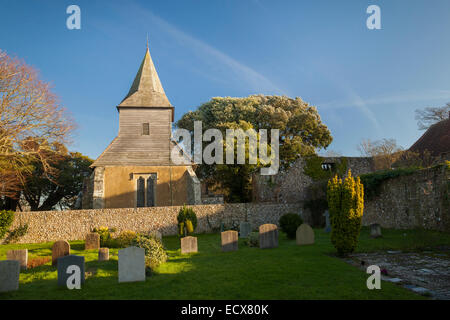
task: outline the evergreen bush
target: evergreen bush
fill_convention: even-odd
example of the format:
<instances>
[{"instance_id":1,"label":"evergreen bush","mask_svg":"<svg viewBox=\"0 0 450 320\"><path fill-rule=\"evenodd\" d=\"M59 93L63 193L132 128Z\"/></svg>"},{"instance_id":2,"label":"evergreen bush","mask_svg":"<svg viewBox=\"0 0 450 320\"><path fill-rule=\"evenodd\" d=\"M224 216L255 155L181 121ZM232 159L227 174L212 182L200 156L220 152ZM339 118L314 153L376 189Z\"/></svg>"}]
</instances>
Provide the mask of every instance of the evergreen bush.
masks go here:
<instances>
[{"instance_id":1,"label":"evergreen bush","mask_svg":"<svg viewBox=\"0 0 450 320\"><path fill-rule=\"evenodd\" d=\"M8 231L14 220L14 216L15 212L13 211L6 210L2 210L1 212L0 210L0 239L2 239Z\"/></svg>"},{"instance_id":2,"label":"evergreen bush","mask_svg":"<svg viewBox=\"0 0 450 320\"><path fill-rule=\"evenodd\" d=\"M154 237L149 237L144 235L138 234L133 240L130 245L138 247L145 249L145 259L147 274L154 270L161 264L166 262L168 257L163 245L162 242Z\"/></svg>"},{"instance_id":3,"label":"evergreen bush","mask_svg":"<svg viewBox=\"0 0 450 320\"><path fill-rule=\"evenodd\" d=\"M330 216L330 220L332 228L331 237L331 242L337 250L339 255L343 256L354 251L356 247L360 232L364 206L364 188L358 176L356 180L351 176L351 172L349 169L348 176L343 180L336 176L328 182L327 195Z\"/></svg>"},{"instance_id":4,"label":"evergreen bush","mask_svg":"<svg viewBox=\"0 0 450 320\"><path fill-rule=\"evenodd\" d=\"M295 239L296 237L296 232L297 228L303 223L303 221L299 214L291 213L287 213L280 217L279 221L280 229L288 235L286 236L290 239Z\"/></svg>"},{"instance_id":5,"label":"evergreen bush","mask_svg":"<svg viewBox=\"0 0 450 320\"><path fill-rule=\"evenodd\" d=\"M197 226L197 218L195 213L193 209L184 205L180 210L178 215L177 218L179 231L179 235L181 236L185 236L194 232Z\"/></svg>"}]
</instances>

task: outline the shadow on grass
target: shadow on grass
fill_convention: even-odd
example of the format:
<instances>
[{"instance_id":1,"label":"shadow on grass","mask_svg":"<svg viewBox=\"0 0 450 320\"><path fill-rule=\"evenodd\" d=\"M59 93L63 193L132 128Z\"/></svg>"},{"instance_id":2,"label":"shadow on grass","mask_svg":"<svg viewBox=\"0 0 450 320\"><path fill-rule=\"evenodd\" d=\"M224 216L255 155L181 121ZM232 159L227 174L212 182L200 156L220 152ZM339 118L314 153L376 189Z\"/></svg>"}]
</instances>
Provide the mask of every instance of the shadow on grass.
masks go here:
<instances>
[{"instance_id":1,"label":"shadow on grass","mask_svg":"<svg viewBox=\"0 0 450 320\"><path fill-rule=\"evenodd\" d=\"M167 237L164 242L168 251L169 259L166 263L158 267L154 273L143 282L137 283L118 283L118 264L116 256L111 261L97 262L93 252L86 252L86 270L96 270L95 275L88 278L80 291L57 287L56 267L45 265L23 272L19 291L0 295L0 299L190 299L373 299L421 299L421 297L390 283L383 283L383 290L368 290L366 286L367 274L338 259L325 255L336 252L330 243L330 235L320 230L315 230L316 245L298 247L294 240L287 240L284 234L280 234L279 247L272 249L251 248L243 245L243 239L239 239L239 251L221 253L220 234L198 235L199 253L194 254L180 255L179 239L175 237Z\"/></svg>"}]
</instances>

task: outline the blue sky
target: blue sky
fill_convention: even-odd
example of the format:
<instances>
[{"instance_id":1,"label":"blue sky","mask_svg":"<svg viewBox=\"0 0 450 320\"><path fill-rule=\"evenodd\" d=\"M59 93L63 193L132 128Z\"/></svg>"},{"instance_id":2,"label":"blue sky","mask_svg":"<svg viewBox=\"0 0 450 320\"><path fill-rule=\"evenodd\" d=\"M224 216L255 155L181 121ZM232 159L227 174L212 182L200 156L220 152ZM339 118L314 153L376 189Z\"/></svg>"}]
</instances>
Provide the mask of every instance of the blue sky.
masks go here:
<instances>
[{"instance_id":1,"label":"blue sky","mask_svg":"<svg viewBox=\"0 0 450 320\"><path fill-rule=\"evenodd\" d=\"M329 149L345 155L359 155L356 146L363 139L395 138L400 146L407 148L424 133L418 130L413 110L430 106L441 106L450 101L450 0L403 0L287 1L247 0L83 1L79 0L29 1L0 1L0 49L19 57L40 70L41 78L53 84L53 90L78 123L78 128L70 148L96 159L118 132L118 114L116 108L128 91L144 55L148 33L151 53L167 96L175 108L175 120L215 96L245 96L258 93L297 96L317 107L323 121L331 130L334 140ZM381 9L381 30L369 30L366 26L366 7L376 3ZM81 9L81 30L66 29L66 7L76 3Z\"/></svg>"}]
</instances>

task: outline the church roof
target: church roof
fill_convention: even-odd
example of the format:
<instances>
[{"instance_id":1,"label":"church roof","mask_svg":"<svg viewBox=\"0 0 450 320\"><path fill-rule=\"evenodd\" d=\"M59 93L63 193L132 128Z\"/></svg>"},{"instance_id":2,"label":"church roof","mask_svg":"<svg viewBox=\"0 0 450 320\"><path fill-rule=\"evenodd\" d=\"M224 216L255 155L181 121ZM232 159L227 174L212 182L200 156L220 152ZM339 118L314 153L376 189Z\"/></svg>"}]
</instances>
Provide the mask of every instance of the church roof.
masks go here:
<instances>
[{"instance_id":1,"label":"church roof","mask_svg":"<svg viewBox=\"0 0 450 320\"><path fill-rule=\"evenodd\" d=\"M173 108L168 99L165 93L159 78L147 45L147 49L137 74L128 93L119 105L118 107L168 107Z\"/></svg>"},{"instance_id":2,"label":"church roof","mask_svg":"<svg viewBox=\"0 0 450 320\"><path fill-rule=\"evenodd\" d=\"M432 156L439 156L443 153L450 152L450 118L446 119L434 124L410 147L411 151L422 153L426 150L430 152Z\"/></svg>"}]
</instances>

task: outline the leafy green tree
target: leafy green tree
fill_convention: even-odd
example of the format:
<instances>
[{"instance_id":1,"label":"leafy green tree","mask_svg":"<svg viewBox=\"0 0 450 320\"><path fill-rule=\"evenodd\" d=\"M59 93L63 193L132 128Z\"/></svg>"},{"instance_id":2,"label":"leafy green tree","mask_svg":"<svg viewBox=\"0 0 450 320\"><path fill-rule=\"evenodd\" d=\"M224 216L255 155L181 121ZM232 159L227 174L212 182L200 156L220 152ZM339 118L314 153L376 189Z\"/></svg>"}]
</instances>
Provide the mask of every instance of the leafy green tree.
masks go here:
<instances>
[{"instance_id":1,"label":"leafy green tree","mask_svg":"<svg viewBox=\"0 0 450 320\"><path fill-rule=\"evenodd\" d=\"M82 189L84 177L90 173L90 166L94 160L77 152L70 152L54 164L54 174L50 174L44 170L40 162L33 163L33 173L26 181L23 192L23 196L30 206L32 211L52 210L58 204L63 208L73 208L78 194Z\"/></svg>"},{"instance_id":2,"label":"leafy green tree","mask_svg":"<svg viewBox=\"0 0 450 320\"><path fill-rule=\"evenodd\" d=\"M177 127L189 130L192 137L190 143L194 144L194 121L202 121L202 131L209 129L219 129L222 133L224 141L225 139L226 129L233 129L240 128L244 130L251 129L258 131L262 129L267 129L269 144L271 140L270 129L279 129L279 148L280 168L287 168L301 155L315 154L317 149L326 148L332 141L332 136L326 125L322 123L316 108L308 104L298 97L294 99L284 96L251 95L243 98L217 97L201 105L197 110L188 112L176 123ZM205 164L199 165L196 172L201 179L213 180L220 183L226 192L225 197L228 202L245 202L251 199L251 174L261 167L262 163L249 164L248 157L249 145L246 141L246 165L216 164L209 165Z\"/></svg>"}]
</instances>

